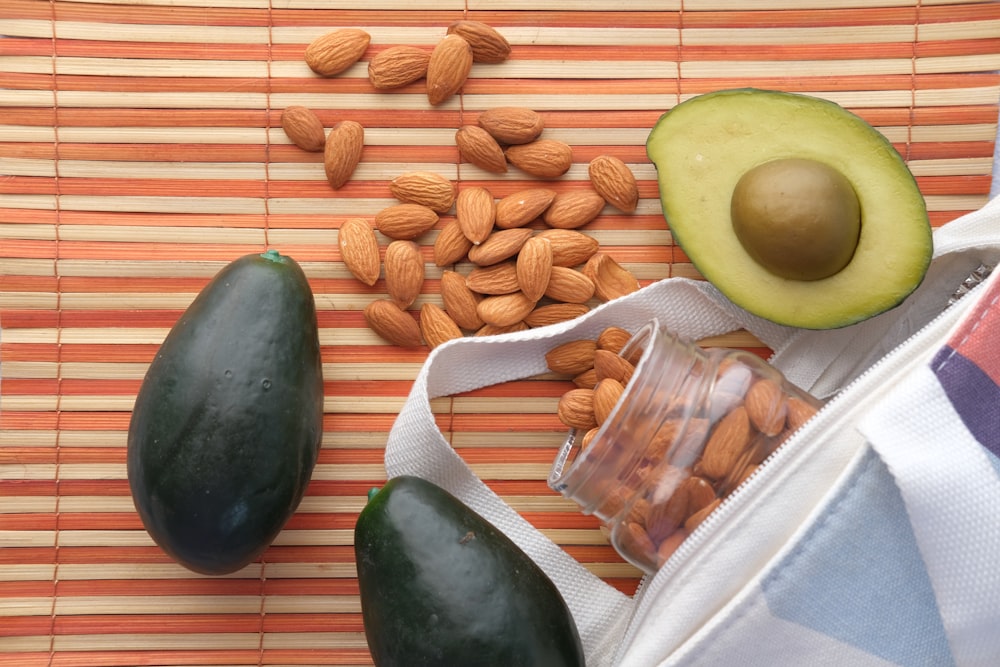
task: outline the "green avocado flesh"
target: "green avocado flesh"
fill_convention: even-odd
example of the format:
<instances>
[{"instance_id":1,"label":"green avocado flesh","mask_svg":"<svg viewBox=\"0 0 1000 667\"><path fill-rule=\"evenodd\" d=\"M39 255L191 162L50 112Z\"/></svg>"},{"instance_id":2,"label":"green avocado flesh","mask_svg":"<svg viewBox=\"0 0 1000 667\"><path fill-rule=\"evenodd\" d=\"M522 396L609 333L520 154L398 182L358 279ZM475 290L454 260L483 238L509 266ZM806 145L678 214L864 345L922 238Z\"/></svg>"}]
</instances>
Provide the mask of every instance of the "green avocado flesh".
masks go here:
<instances>
[{"instance_id":1,"label":"green avocado flesh","mask_svg":"<svg viewBox=\"0 0 1000 667\"><path fill-rule=\"evenodd\" d=\"M754 314L780 324L811 329L839 328L863 320L897 306L921 283L931 260L932 234L924 200L910 171L889 140L863 120L834 103L805 95L753 89L734 89L692 97L662 116L647 139L647 153L657 170L663 212L674 237L700 273L732 301ZM780 177L766 176L755 190L745 186L764 165L795 165L798 161L838 175L818 189L790 167ZM790 201L815 201L807 215L768 218L767 210L794 211L800 203L784 204L778 194ZM855 205L860 215L859 224L850 220ZM816 216L820 222L800 223Z\"/></svg>"},{"instance_id":2,"label":"green avocado flesh","mask_svg":"<svg viewBox=\"0 0 1000 667\"><path fill-rule=\"evenodd\" d=\"M392 477L368 502L356 522L354 541L364 629L373 661L380 667L582 667L585 661L579 634L568 608L553 582L513 541L450 493L430 481L410 476Z\"/></svg>"},{"instance_id":3,"label":"green avocado flesh","mask_svg":"<svg viewBox=\"0 0 1000 667\"><path fill-rule=\"evenodd\" d=\"M134 404L127 440L127 471L131 494L140 518L151 537L175 561L196 572L215 575L237 571L257 558L269 545L298 506L312 474L322 437L323 381L314 297L302 269L292 258L271 251L242 257L225 266L201 291L171 329L148 368Z\"/></svg>"}]
</instances>

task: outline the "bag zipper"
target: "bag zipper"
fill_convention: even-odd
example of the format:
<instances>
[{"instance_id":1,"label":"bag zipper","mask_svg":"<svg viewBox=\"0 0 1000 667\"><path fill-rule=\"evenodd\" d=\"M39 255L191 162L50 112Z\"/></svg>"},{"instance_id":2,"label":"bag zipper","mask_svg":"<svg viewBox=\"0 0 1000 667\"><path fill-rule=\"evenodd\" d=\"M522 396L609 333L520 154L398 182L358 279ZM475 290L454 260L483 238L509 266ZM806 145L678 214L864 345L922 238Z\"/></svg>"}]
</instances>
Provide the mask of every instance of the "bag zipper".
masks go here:
<instances>
[{"instance_id":1,"label":"bag zipper","mask_svg":"<svg viewBox=\"0 0 1000 667\"><path fill-rule=\"evenodd\" d=\"M821 433L834 425L857 404L847 402L856 387L871 381L873 376L902 371L936 352L936 345L922 344L942 340L942 336L959 320L966 309L954 307L956 299L938 315L886 355L878 360L827 401L814 416L788 437L783 445L776 450L699 525L684 541L657 572L642 577L633 597L636 602L628 628L619 646L623 648L629 646L634 639L635 619L642 617L655 593L672 579L674 575L712 535L718 526L723 525L754 494L761 492L763 486L803 449L801 443L815 433Z\"/></svg>"}]
</instances>

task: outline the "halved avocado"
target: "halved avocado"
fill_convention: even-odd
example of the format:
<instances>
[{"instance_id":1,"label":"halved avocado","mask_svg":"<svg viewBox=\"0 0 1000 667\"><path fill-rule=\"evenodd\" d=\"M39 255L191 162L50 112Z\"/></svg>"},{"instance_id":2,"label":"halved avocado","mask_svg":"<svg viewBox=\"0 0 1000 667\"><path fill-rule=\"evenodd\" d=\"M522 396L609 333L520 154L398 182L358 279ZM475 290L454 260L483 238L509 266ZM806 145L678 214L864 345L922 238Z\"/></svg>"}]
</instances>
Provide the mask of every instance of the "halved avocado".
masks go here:
<instances>
[{"instance_id":1,"label":"halved avocado","mask_svg":"<svg viewBox=\"0 0 1000 667\"><path fill-rule=\"evenodd\" d=\"M647 139L647 154L657 168L662 210L673 235L700 273L736 304L757 315L780 324L812 329L826 329L847 326L897 306L920 284L928 268L932 251L932 233L923 196L903 159L886 138L864 120L831 101L799 94L746 88L718 91L691 98L662 115Z\"/></svg>"}]
</instances>

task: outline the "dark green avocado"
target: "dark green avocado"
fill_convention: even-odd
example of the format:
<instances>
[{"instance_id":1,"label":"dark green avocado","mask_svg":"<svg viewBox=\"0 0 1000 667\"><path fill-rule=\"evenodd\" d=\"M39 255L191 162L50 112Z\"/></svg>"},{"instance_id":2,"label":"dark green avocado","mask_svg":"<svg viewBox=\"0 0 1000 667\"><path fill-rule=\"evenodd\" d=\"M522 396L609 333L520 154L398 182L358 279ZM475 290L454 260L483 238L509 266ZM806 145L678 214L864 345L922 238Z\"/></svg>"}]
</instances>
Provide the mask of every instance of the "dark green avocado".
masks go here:
<instances>
[{"instance_id":1,"label":"dark green avocado","mask_svg":"<svg viewBox=\"0 0 1000 667\"><path fill-rule=\"evenodd\" d=\"M577 629L566 604L551 580L514 542L453 495L427 480L410 476L393 477L368 501L355 526L355 549L364 626L371 654L378 667L563 667L584 665L584 655Z\"/></svg>"},{"instance_id":2,"label":"dark green avocado","mask_svg":"<svg viewBox=\"0 0 1000 667\"><path fill-rule=\"evenodd\" d=\"M833 102L805 95L747 88L717 91L688 99L661 116L647 139L647 154L656 167L663 212L671 232L700 273L732 301L758 316L781 324L811 329L837 328L861 321L899 305L922 281L932 256L932 235L925 202L911 171L890 142L866 121Z\"/></svg>"},{"instance_id":3,"label":"dark green avocado","mask_svg":"<svg viewBox=\"0 0 1000 667\"><path fill-rule=\"evenodd\" d=\"M240 257L223 268L200 292L167 335L149 367L136 398L128 432L127 453L128 480L135 506L149 535L175 561L196 572L215 575L237 571L260 556L284 526L302 499L317 459L322 434L323 380L314 297L301 267L291 258L272 251Z\"/></svg>"}]
</instances>

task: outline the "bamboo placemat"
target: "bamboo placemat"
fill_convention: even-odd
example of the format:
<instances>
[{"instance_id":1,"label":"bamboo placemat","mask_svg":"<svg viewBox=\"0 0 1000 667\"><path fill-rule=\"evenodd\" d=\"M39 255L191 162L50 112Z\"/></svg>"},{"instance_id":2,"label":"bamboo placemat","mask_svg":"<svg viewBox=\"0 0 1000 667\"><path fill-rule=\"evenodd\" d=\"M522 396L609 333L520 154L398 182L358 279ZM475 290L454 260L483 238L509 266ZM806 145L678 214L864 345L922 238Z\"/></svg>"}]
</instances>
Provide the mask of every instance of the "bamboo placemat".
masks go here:
<instances>
[{"instance_id":1,"label":"bamboo placemat","mask_svg":"<svg viewBox=\"0 0 1000 667\"><path fill-rule=\"evenodd\" d=\"M386 288L360 286L339 261L336 230L347 217L372 215L391 201L387 181L405 171L429 168L465 185L482 183L498 197L536 182L516 172L496 177L459 162L453 131L485 108L510 104L542 111L549 136L573 145L575 164L553 189L580 187L590 158L608 152L628 162L640 181L641 201L634 215L609 210L587 229L644 284L669 276L698 276L672 240L659 211L654 169L645 156L644 141L656 118L683 99L719 88L750 85L821 95L860 113L894 142L918 179L936 227L985 203L989 187L1000 83L1000 3L939 0L530 0L372 0L358 4L334 0L4 0L0 8L0 313L2 365L0 447L0 665L371 665L360 620L351 531L368 489L384 480L381 447L427 351L392 348L366 329L360 310ZM232 258L271 246L300 260L312 282L319 307L327 392L324 446L313 482L297 515L260 562L230 577L201 578L171 563L151 542L134 514L125 477L125 436L131 405L147 364L168 329L205 281ZM542 377L434 401L440 426L475 470L519 511L602 577L631 593L638 577L607 545L594 522L548 491L544 479L563 430L553 413L566 382ZM476 65L462 95L432 110L419 83L393 93L376 93L366 79L366 60L393 44L434 45L451 21L479 19L499 29L514 47L506 64ZM279 126L280 111L293 103L315 108L328 127L341 118L365 125L367 145L354 181L336 193L325 184L320 156L292 147ZM334 80L315 77L302 62L303 47L317 35L345 25L369 30L373 42L362 62ZM438 277L425 242L429 271L421 301L437 301ZM739 333L713 343L757 349L760 343Z\"/></svg>"}]
</instances>

